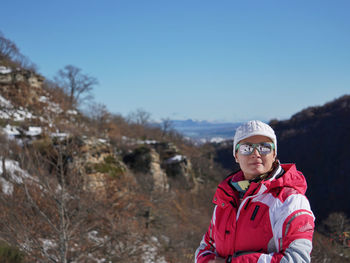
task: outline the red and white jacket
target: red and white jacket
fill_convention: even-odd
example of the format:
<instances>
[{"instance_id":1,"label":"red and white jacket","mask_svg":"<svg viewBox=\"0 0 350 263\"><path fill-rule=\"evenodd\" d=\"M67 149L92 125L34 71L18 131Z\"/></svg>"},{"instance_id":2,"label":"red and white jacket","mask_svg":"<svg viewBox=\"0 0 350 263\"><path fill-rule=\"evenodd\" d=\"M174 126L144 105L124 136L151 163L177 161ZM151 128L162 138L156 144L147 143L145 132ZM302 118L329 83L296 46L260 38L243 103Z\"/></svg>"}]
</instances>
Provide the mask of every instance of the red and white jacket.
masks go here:
<instances>
[{"instance_id":1,"label":"red and white jacket","mask_svg":"<svg viewBox=\"0 0 350 263\"><path fill-rule=\"evenodd\" d=\"M236 182L244 179L242 171L232 174L219 184L213 199L215 206L212 218L208 230L204 236L196 252L195 263L205 263L217 256L225 258L227 262L274 262L310 262L310 255L312 248L312 239L314 228L314 216L310 208L309 202L304 194L307 188L306 181L301 172L297 171L294 164L282 164L277 167L270 178L257 183L252 182L242 199L240 201L238 191L231 185L232 181Z\"/></svg>"}]
</instances>

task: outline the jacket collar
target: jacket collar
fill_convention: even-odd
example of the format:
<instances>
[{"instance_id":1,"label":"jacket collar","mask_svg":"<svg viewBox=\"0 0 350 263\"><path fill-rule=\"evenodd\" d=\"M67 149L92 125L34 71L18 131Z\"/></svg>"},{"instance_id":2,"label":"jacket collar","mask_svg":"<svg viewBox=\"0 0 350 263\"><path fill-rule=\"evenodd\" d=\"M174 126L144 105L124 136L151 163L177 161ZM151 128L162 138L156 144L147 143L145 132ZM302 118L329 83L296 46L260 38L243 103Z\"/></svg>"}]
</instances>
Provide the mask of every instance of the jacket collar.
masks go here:
<instances>
[{"instance_id":1,"label":"jacket collar","mask_svg":"<svg viewBox=\"0 0 350 263\"><path fill-rule=\"evenodd\" d=\"M295 164L282 164L278 163L269 176L262 181L262 185L263 183L267 192L268 191L274 188L287 187L293 188L302 194L305 194L307 187L306 181L304 177L301 172L297 171ZM243 172L240 170L231 174L224 179L219 185L214 197L214 204L217 199L227 199L238 198L238 191L233 187L231 183L232 181L236 182L244 179ZM260 183L252 182L252 185L258 186L256 185ZM253 191L252 187L249 187L248 192Z\"/></svg>"}]
</instances>

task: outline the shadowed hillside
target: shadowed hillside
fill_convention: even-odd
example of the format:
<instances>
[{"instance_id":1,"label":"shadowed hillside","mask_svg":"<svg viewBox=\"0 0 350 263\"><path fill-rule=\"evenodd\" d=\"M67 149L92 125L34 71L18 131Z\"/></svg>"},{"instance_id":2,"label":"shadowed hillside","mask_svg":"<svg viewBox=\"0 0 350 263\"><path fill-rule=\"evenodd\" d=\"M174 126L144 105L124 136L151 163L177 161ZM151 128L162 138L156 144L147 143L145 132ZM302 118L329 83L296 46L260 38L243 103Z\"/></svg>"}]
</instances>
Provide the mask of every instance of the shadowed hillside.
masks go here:
<instances>
[{"instance_id":1,"label":"shadowed hillside","mask_svg":"<svg viewBox=\"0 0 350 263\"><path fill-rule=\"evenodd\" d=\"M319 107L310 107L292 116L290 120L282 121L272 121L271 124L275 130L279 141L279 159L283 162L295 162L298 168L303 172L307 179L308 183L308 189L307 194L318 220L324 219L329 213L333 212L344 211L349 217L350 211L348 191L350 182L350 176L348 175L350 150L350 96L347 95Z\"/></svg>"},{"instance_id":2,"label":"shadowed hillside","mask_svg":"<svg viewBox=\"0 0 350 263\"><path fill-rule=\"evenodd\" d=\"M269 123L275 130L278 140L278 158L283 163L296 163L298 170L302 171L306 178L308 183L307 195L309 199L318 221L319 222L326 218L331 212L337 212L344 211L349 217L350 213L349 198L347 194L350 181L348 173L350 150L349 146L350 144L350 96L346 95L322 106L314 107L310 107L294 115L288 120L281 121L273 120ZM216 145L216 155L215 160L221 163L224 168L228 170L239 168L234 162L232 156L232 141L227 142Z\"/></svg>"}]
</instances>

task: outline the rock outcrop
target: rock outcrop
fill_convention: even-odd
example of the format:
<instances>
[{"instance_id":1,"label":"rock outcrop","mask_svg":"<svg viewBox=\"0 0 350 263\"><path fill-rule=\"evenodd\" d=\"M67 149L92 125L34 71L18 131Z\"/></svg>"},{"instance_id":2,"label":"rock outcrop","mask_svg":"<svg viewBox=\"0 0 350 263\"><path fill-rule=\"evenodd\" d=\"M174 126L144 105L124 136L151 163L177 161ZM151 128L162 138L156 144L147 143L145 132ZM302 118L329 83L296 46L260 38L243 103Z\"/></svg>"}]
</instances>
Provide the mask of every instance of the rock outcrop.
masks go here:
<instances>
[{"instance_id":1,"label":"rock outcrop","mask_svg":"<svg viewBox=\"0 0 350 263\"><path fill-rule=\"evenodd\" d=\"M98 191L103 194L107 182L106 177L113 177L111 178L119 177L127 173L127 167L123 162L119 160L118 156L113 152L111 147L109 143L103 139L93 138L92 137L88 138L84 137L81 141L81 145L79 151L78 157L74 159L73 165L79 167L82 173L86 175L86 181L87 187L94 189Z\"/></svg>"},{"instance_id":2,"label":"rock outcrop","mask_svg":"<svg viewBox=\"0 0 350 263\"><path fill-rule=\"evenodd\" d=\"M3 85L13 85L20 82L24 82L28 84L30 87L37 88L42 88L43 83L45 79L43 76L39 75L32 71L18 68L19 69L13 69L7 68L3 66L0 66L0 84Z\"/></svg>"},{"instance_id":3,"label":"rock outcrop","mask_svg":"<svg viewBox=\"0 0 350 263\"><path fill-rule=\"evenodd\" d=\"M183 155L179 151L172 143L166 142L151 142L153 143L144 144L136 148L131 152L124 156L123 160L131 170L138 174L139 180L145 183L146 177L150 178L153 190L167 191L176 185L177 187L191 189L194 187L195 181L190 161Z\"/></svg>"},{"instance_id":4,"label":"rock outcrop","mask_svg":"<svg viewBox=\"0 0 350 263\"><path fill-rule=\"evenodd\" d=\"M27 107L32 105L38 102L40 97L43 93L42 86L43 88L44 77L41 76L31 71L23 69L16 69L14 70L5 68L0 66L0 77L1 95L8 99L17 106Z\"/></svg>"}]
</instances>

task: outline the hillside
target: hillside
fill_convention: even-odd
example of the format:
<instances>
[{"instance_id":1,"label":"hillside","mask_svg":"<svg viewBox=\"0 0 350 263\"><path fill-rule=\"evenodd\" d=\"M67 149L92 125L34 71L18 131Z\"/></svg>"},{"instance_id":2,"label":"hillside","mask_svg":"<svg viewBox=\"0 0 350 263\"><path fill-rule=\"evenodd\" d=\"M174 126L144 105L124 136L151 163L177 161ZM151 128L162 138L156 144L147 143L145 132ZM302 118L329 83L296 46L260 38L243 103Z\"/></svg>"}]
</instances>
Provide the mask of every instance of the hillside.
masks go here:
<instances>
[{"instance_id":1,"label":"hillside","mask_svg":"<svg viewBox=\"0 0 350 263\"><path fill-rule=\"evenodd\" d=\"M194 261L194 252L209 224L213 207L211 200L216 186L233 167L231 141L208 143L197 145L175 130L150 124L145 112L136 112L132 119L111 113L102 105L91 104L90 113L84 113L79 110L79 101L57 83L47 80L33 69L24 67L20 62L0 55L0 206L2 210L0 221L0 262L123 262L164 263L177 262L188 263ZM282 122L272 121L271 125L275 128L279 139L279 156L282 162L295 162L304 173L309 183L308 195L318 220L327 218L314 238L313 262L346 262L349 256L348 243L349 223L345 214L329 214L333 211L343 211L349 213L346 203L346 157L349 150L346 146L349 141L349 95L320 107L311 107ZM211 134L213 130L210 123L202 123L203 128ZM234 133L224 124L225 133Z\"/></svg>"},{"instance_id":2,"label":"hillside","mask_svg":"<svg viewBox=\"0 0 350 263\"><path fill-rule=\"evenodd\" d=\"M167 135L156 127L127 122L121 116L105 115L103 121L81 115L78 110L50 99L54 91L41 87L31 87L28 81L19 86L31 91L31 101L18 100L20 94L7 94L12 87L2 88L0 93L2 129L8 138L2 137L2 162L0 183L4 202L0 202L4 211L9 211L0 220L3 230L0 237L14 247L20 247L28 233L34 231L31 237L36 243L45 240L43 250L24 250L26 258L57 256L55 247L61 247L59 235L52 233L49 239L43 237L52 231L44 219L45 231L38 229L26 219L27 205L38 207L36 212L30 212L34 221L43 221L41 213L45 211L44 218L58 216L58 207L50 203L61 196L48 194L53 186L59 189L66 176L70 178L66 185L69 196L80 199L79 203L69 204L68 216L79 207L78 217L89 218L93 221L70 219L76 232L64 247L69 250L70 241L79 247L80 259L76 253L68 254L68 258L83 262L88 258L99 259L109 259L115 262L128 258L129 262L136 262L141 254L143 262L170 262L174 259L179 259L183 262L192 262L194 251L210 219L211 210L210 201L216 184L227 174L212 161L220 161L228 168L232 168L231 141L198 146L192 145L178 134L171 131ZM325 169L322 164L326 159L321 159L317 177L310 176L307 164L313 160L306 149L320 142L313 137L314 141L303 136L318 134L314 130L330 132L322 123L334 121L332 127L342 127L341 132L333 135L346 142L348 125L341 116L348 116L349 97L345 96L322 107L313 107L295 115L290 121L272 122L279 138L279 158L287 162L295 158L298 167L304 172L309 184L308 196L318 219L323 218L318 214L324 210L324 219L329 213L321 207L329 205L329 211L347 211L345 202L333 203L327 200L315 198L325 189L324 185L336 187L336 193L344 184L334 185L331 180L323 178ZM314 259L331 259L335 262L346 262L339 254L347 255L341 246L331 243L327 230L315 235ZM61 171L61 165L65 171L47 188L47 177ZM107 249L107 245L112 239L119 243L119 250ZM331 147L331 143L324 148L318 147L318 159ZM298 160L297 153L293 151L295 145L305 152ZM24 224L25 228L15 233L9 230ZM40 188L45 189L41 197L34 195ZM88 243L79 245L82 237L88 238ZM319 184L316 179L324 180L327 184ZM23 205L18 205L18 198L23 199ZM184 242L181 233L188 233ZM325 230L333 225L323 224ZM181 230L173 229L175 223ZM86 252L94 249L93 255ZM330 190L329 199L341 197L332 197ZM335 221L344 219L338 216ZM334 159L337 163L343 159ZM329 159L335 155L327 155ZM27 187L33 191L28 193ZM77 229L78 225L85 226ZM344 167L342 162L339 167Z\"/></svg>"},{"instance_id":3,"label":"hillside","mask_svg":"<svg viewBox=\"0 0 350 263\"><path fill-rule=\"evenodd\" d=\"M329 213L343 211L350 217L350 207L348 204L350 200L347 195L350 178L347 174L349 162L348 157L350 153L349 144L350 146L350 96L346 95L322 106L308 108L292 116L290 120L282 121L272 121L271 124L275 130L279 140L279 158L285 162L295 162L298 168L303 172L307 179L309 185L307 194L314 210L319 221L323 220Z\"/></svg>"},{"instance_id":4,"label":"hillside","mask_svg":"<svg viewBox=\"0 0 350 263\"><path fill-rule=\"evenodd\" d=\"M194 250L207 226L211 210L209 204L217 176L220 170L206 155L207 150L201 150L173 130L165 131L158 127L138 122L137 115L135 120L127 120L121 116L110 113L104 108L93 109L93 114L89 116L83 114L71 104L67 103L68 97L59 87L50 85L37 72L21 68L11 68L0 65L0 142L2 146L0 172L0 205L5 212L0 218L0 238L14 249L19 248L25 260L29 262L35 258L46 262L48 258L56 258L58 262L64 262L62 257L75 262L88 262L85 260L102 260L138 262L141 256L143 262L168 262L176 259L186 262L192 261ZM206 215L200 220L193 220L200 214ZM62 242L62 235L69 235L68 239ZM188 233L185 241L180 233ZM181 230L173 229L172 225L178 225ZM58 253L63 249L68 252L64 255Z\"/></svg>"}]
</instances>

